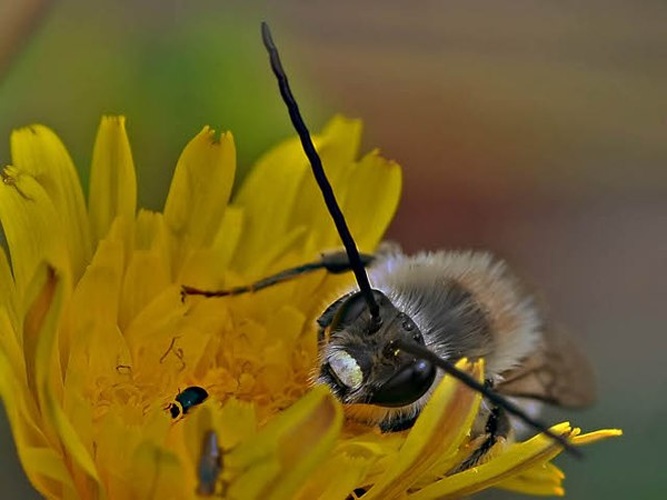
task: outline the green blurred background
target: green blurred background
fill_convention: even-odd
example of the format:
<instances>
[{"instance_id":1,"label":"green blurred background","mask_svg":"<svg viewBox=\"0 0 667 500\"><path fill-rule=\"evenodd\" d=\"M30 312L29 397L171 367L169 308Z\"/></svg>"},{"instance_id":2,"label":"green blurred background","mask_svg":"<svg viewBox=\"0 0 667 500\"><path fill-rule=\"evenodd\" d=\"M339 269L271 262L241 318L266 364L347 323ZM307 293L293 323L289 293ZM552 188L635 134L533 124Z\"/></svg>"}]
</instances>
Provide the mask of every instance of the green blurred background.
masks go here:
<instances>
[{"instance_id":1,"label":"green blurred background","mask_svg":"<svg viewBox=\"0 0 667 500\"><path fill-rule=\"evenodd\" d=\"M177 157L185 143L206 124L235 132L242 173L262 151L291 132L259 39L259 20L269 20L305 113L314 130L336 111L365 119L365 148L377 146L404 166L405 196L389 235L409 250L447 248L488 248L509 260L550 305L549 315L575 333L590 353L599 375L600 401L594 409L580 413L550 411L549 421L567 418L588 429L619 425L626 437L587 448L585 460L562 459L569 499L663 498L666 437L663 421L667 416L666 324L667 230L667 4L660 0L555 1L551 2L486 0L401 2L315 1L250 2L199 0L84 1L0 0L0 137L7 138L13 128L39 121L55 128L70 150L86 180L96 127L103 113L125 113L138 171L140 205L160 209ZM0 433L0 482L3 498L35 498L22 476L5 422ZM7 139L0 142L0 163L10 162ZM516 496L490 493L483 498L510 498Z\"/></svg>"}]
</instances>

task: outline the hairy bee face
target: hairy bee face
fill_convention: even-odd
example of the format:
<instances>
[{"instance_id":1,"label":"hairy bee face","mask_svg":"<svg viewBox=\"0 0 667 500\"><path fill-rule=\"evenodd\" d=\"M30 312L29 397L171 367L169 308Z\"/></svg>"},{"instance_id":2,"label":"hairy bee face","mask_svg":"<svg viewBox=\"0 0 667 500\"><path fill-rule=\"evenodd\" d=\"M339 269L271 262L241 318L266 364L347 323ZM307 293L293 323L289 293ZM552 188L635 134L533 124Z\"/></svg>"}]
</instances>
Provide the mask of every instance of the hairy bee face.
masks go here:
<instances>
[{"instance_id":1,"label":"hairy bee face","mask_svg":"<svg viewBox=\"0 0 667 500\"><path fill-rule=\"evenodd\" d=\"M342 402L350 404L359 403L390 407L406 406L416 401L427 392L435 379L436 369L432 364L397 349L394 342L399 339L409 339L424 345L423 335L415 323L408 315L397 309L381 291L372 291L380 308L379 322L372 319L366 301L361 293L354 293L339 300L327 309L328 317L319 322L325 329L323 343L320 349L321 365L318 381L327 384Z\"/></svg>"}]
</instances>

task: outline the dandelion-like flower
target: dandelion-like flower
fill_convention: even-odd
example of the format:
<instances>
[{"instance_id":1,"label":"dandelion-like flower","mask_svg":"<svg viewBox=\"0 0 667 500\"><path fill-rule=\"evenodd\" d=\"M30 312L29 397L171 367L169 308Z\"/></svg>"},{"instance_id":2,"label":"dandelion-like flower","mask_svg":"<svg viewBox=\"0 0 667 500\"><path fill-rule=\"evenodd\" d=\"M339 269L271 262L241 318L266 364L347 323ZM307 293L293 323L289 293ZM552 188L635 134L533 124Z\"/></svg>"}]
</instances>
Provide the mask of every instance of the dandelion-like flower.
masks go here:
<instances>
[{"instance_id":1,"label":"dandelion-like flower","mask_svg":"<svg viewBox=\"0 0 667 500\"><path fill-rule=\"evenodd\" d=\"M337 248L339 242L297 141L286 141L260 159L232 203L229 199L236 168L232 134L217 135L207 127L186 146L178 162L163 213L137 209L134 165L123 117L103 118L93 152L88 209L72 161L59 139L46 127L34 126L15 131L11 139L13 165L4 167L0 189L0 215L12 262L0 251L0 388L23 467L36 490L50 498L193 498L199 493L238 499L298 499L397 498L418 499L460 497L493 486L534 494L561 494L562 472L549 462L562 448L545 436L492 450L486 462L472 469L448 475L470 452L470 428L479 408L480 395L445 376L411 431L387 434L345 420L342 406L325 387L311 387L318 354L314 323L323 306L350 277L316 273L252 294L214 299L180 298L182 283L215 290L247 283L312 259L323 249ZM371 252L378 243L395 210L401 185L400 167L373 152L356 160L361 130L359 122L336 118L314 139L360 249ZM552 429L580 445L620 433L613 430L582 435L565 423ZM458 364L482 381L483 362ZM188 402L191 387L203 388L207 397Z\"/></svg>"}]
</instances>

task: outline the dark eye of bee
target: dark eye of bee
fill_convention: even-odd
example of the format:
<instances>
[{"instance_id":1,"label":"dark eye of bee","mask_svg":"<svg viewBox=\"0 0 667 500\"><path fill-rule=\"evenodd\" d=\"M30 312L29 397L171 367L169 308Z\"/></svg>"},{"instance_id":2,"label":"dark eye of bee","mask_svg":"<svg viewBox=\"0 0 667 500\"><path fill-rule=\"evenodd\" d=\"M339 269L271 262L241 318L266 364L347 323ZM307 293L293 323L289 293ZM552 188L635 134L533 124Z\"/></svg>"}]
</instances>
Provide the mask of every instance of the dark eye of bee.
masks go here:
<instances>
[{"instance_id":1,"label":"dark eye of bee","mask_svg":"<svg viewBox=\"0 0 667 500\"><path fill-rule=\"evenodd\" d=\"M426 393L431 386L435 378L436 373L436 369L430 362L423 360L416 360L401 369L373 393L370 403L388 407L400 407L413 403Z\"/></svg>"},{"instance_id":2,"label":"dark eye of bee","mask_svg":"<svg viewBox=\"0 0 667 500\"><path fill-rule=\"evenodd\" d=\"M333 331L345 328L345 326L351 324L361 317L364 313L368 314L368 305L361 291L353 294L342 303L338 309L331 323L331 328Z\"/></svg>"}]
</instances>

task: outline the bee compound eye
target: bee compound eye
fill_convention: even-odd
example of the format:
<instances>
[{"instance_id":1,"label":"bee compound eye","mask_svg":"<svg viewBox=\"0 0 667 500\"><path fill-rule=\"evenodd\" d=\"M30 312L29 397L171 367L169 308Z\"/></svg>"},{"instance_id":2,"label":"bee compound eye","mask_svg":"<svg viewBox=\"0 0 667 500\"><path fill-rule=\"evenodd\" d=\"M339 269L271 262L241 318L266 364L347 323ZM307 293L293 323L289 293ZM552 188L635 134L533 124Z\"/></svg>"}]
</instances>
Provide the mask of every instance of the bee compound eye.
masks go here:
<instances>
[{"instance_id":1,"label":"bee compound eye","mask_svg":"<svg viewBox=\"0 0 667 500\"><path fill-rule=\"evenodd\" d=\"M368 307L363 296L360 292L358 292L345 299L336 312L331 323L331 329L334 330L344 329L349 325L353 323L366 311Z\"/></svg>"},{"instance_id":2,"label":"bee compound eye","mask_svg":"<svg viewBox=\"0 0 667 500\"><path fill-rule=\"evenodd\" d=\"M370 401L371 404L388 407L399 407L408 405L415 402L427 392L435 379L436 369L431 363L425 360L416 360L402 368L375 391Z\"/></svg>"},{"instance_id":3,"label":"bee compound eye","mask_svg":"<svg viewBox=\"0 0 667 500\"><path fill-rule=\"evenodd\" d=\"M380 314L376 317L371 317L370 309L365 296L362 292L354 292L347 297L342 299L335 312L332 317L330 328L332 331L343 330L356 323L362 321L366 329L366 333L371 334L376 333L382 324L382 319L385 314L395 308L390 300L381 292L377 290L373 290L373 294L376 301L380 308Z\"/></svg>"}]
</instances>

